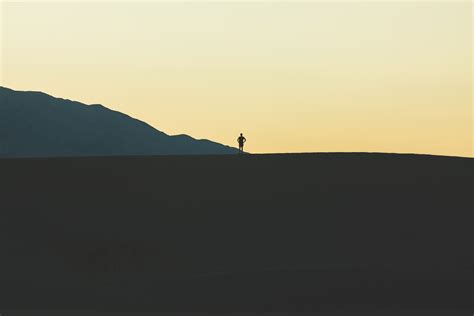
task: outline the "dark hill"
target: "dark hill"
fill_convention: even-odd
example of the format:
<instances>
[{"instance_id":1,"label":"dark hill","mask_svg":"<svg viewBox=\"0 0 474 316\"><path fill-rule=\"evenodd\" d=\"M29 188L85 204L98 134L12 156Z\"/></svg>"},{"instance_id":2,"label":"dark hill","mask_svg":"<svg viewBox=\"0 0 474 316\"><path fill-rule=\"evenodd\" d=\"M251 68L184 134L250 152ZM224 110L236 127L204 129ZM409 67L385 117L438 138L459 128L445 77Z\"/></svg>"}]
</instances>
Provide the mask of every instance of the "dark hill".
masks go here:
<instances>
[{"instance_id":1,"label":"dark hill","mask_svg":"<svg viewBox=\"0 0 474 316\"><path fill-rule=\"evenodd\" d=\"M185 312L195 311L238 312L286 311L291 316L300 311L329 313L321 315L459 315L470 313L472 304L472 221L473 159L426 156L369 154L292 154L287 155L115 157L36 159L0 159L1 191L0 233L0 306L5 310L53 310L88 310Z\"/></svg>"},{"instance_id":2,"label":"dark hill","mask_svg":"<svg viewBox=\"0 0 474 316\"><path fill-rule=\"evenodd\" d=\"M53 97L40 92L22 92L0 87L0 157L45 157L68 156L155 155L186 154L227 154L236 153L236 149L207 140L197 140L185 135L170 136L156 129L141 121L132 118L122 113L111 110L101 105L85 105L81 103Z\"/></svg>"}]
</instances>

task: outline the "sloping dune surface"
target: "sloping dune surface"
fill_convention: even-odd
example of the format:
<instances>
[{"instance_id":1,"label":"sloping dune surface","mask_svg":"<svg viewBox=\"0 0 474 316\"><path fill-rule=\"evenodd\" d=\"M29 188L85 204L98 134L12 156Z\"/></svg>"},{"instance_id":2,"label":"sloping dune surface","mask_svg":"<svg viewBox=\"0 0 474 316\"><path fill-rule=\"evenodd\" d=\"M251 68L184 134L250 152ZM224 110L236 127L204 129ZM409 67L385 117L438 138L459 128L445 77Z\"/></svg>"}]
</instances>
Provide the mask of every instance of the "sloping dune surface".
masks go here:
<instances>
[{"instance_id":1,"label":"sloping dune surface","mask_svg":"<svg viewBox=\"0 0 474 316\"><path fill-rule=\"evenodd\" d=\"M0 266L0 306L7 310L47 310L68 309L149 312L264 312L352 313L356 315L397 315L399 311L453 313L470 311L472 304L472 220L473 160L466 158L380 154L290 154L284 155L113 157L36 159L1 159Z\"/></svg>"}]
</instances>

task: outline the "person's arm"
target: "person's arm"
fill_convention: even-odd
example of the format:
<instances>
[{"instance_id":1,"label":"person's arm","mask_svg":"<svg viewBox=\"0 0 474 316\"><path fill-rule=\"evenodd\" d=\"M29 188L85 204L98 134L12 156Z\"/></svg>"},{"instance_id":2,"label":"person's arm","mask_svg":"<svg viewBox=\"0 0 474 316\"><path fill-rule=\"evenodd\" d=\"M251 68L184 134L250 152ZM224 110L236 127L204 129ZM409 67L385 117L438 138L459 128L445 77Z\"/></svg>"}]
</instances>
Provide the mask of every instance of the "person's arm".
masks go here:
<instances>
[{"instance_id":1,"label":"person's arm","mask_svg":"<svg viewBox=\"0 0 474 316\"><path fill-rule=\"evenodd\" d=\"M244 142L246 142L246 138L244 136L243 141Z\"/></svg>"}]
</instances>

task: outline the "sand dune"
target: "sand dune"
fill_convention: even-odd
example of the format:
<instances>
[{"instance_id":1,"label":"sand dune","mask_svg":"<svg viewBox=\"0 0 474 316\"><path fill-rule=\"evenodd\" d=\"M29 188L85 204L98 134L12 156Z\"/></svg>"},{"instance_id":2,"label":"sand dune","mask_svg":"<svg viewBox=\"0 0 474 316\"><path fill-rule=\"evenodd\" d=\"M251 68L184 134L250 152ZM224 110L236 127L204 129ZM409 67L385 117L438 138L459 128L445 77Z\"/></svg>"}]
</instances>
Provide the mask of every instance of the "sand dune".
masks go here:
<instances>
[{"instance_id":1,"label":"sand dune","mask_svg":"<svg viewBox=\"0 0 474 316\"><path fill-rule=\"evenodd\" d=\"M427 156L376 154L289 154L282 155L114 157L35 159L0 159L1 191L0 233L0 305L5 310L92 310L158 312L210 311L223 313L236 312L305 312L365 314L383 311L389 315L402 311L458 312L471 310L472 302L472 215L473 159Z\"/></svg>"}]
</instances>

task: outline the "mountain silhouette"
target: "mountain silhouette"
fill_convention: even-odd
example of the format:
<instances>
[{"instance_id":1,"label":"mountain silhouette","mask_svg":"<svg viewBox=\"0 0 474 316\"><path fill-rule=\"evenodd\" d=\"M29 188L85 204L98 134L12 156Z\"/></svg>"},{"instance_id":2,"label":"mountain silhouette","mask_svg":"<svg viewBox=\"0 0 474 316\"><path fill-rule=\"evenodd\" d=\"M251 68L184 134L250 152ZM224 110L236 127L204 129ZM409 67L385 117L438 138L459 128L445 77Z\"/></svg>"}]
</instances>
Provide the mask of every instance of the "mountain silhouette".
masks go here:
<instances>
[{"instance_id":1,"label":"mountain silhouette","mask_svg":"<svg viewBox=\"0 0 474 316\"><path fill-rule=\"evenodd\" d=\"M168 135L139 120L97 104L87 105L66 99L56 98L41 92L17 91L0 86L0 157L34 157L136 155L229 154L237 153L237 149L207 140L198 140L186 135Z\"/></svg>"}]
</instances>

